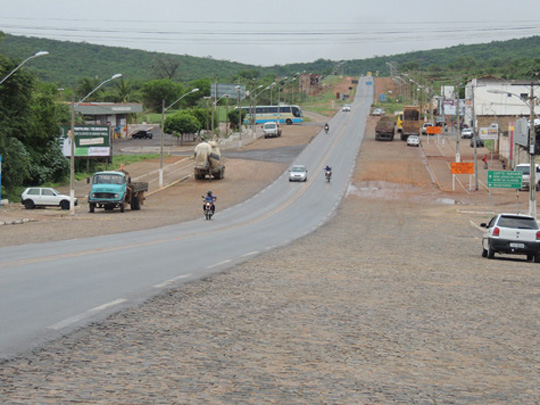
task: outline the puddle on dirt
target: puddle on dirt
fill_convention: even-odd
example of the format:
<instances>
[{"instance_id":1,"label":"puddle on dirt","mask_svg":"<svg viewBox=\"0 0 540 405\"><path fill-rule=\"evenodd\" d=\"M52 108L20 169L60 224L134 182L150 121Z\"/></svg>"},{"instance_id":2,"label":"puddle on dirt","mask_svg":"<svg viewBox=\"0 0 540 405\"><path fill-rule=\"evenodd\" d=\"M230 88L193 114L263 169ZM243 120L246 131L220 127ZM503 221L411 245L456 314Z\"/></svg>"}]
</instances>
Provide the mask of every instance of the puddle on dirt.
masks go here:
<instances>
[{"instance_id":1,"label":"puddle on dirt","mask_svg":"<svg viewBox=\"0 0 540 405\"><path fill-rule=\"evenodd\" d=\"M431 202L432 204L451 205L457 204L455 200L448 198L442 198L437 196L433 190L415 186L408 184L393 183L381 181L369 181L354 184L350 184L347 191L347 195L353 195L362 198L382 199L391 200L406 198L410 200L425 202Z\"/></svg>"}]
</instances>

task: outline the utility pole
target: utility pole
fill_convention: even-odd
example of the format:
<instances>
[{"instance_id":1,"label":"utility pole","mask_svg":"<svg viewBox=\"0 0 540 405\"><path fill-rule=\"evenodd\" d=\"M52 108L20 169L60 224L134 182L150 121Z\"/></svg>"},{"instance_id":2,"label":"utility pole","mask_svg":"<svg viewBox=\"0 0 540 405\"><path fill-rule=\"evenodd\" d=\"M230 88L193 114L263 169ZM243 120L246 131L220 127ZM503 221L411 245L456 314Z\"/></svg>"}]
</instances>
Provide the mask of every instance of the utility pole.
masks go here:
<instances>
[{"instance_id":1,"label":"utility pole","mask_svg":"<svg viewBox=\"0 0 540 405\"><path fill-rule=\"evenodd\" d=\"M456 162L461 162L460 145L461 132L460 119L460 105L459 100L460 102L459 93L459 84L460 86L459 80L456 84L456 117L456 127L457 125L456 132ZM473 136L474 143L475 142L476 144L476 141Z\"/></svg>"},{"instance_id":2,"label":"utility pole","mask_svg":"<svg viewBox=\"0 0 540 405\"><path fill-rule=\"evenodd\" d=\"M536 218L537 211L536 206L536 176L535 153L535 136L536 134L534 124L534 103L535 99L534 94L534 84L531 80L531 89L529 101L530 111L530 118L529 141L530 167L530 180L529 184L530 196L530 208L529 206L530 215Z\"/></svg>"}]
</instances>

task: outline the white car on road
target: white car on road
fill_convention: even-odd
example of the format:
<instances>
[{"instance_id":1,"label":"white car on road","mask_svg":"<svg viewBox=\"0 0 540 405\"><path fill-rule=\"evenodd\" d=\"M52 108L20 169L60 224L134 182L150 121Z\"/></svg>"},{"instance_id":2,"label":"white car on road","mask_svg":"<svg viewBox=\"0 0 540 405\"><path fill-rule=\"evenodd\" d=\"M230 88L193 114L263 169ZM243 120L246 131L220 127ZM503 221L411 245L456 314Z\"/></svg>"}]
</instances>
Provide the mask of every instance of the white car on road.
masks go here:
<instances>
[{"instance_id":1,"label":"white car on road","mask_svg":"<svg viewBox=\"0 0 540 405\"><path fill-rule=\"evenodd\" d=\"M420 145L420 139L418 135L409 135L407 139L407 146L414 146L419 147Z\"/></svg>"},{"instance_id":2,"label":"white car on road","mask_svg":"<svg viewBox=\"0 0 540 405\"><path fill-rule=\"evenodd\" d=\"M289 181L300 181L304 182L307 181L307 170L305 166L301 165L294 165L289 171Z\"/></svg>"}]
</instances>

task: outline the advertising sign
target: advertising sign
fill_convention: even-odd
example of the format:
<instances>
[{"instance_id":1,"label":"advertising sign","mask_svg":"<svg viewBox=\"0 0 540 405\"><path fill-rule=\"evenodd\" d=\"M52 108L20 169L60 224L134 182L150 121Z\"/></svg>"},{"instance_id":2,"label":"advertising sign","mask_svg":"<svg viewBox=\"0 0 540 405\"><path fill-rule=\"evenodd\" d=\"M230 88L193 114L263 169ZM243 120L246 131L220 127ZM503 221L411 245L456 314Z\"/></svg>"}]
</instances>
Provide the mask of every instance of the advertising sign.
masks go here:
<instances>
[{"instance_id":1,"label":"advertising sign","mask_svg":"<svg viewBox=\"0 0 540 405\"><path fill-rule=\"evenodd\" d=\"M497 140L499 135L498 131L498 127L481 127L479 130L479 138L482 139L486 140L490 139L493 140Z\"/></svg>"},{"instance_id":2,"label":"advertising sign","mask_svg":"<svg viewBox=\"0 0 540 405\"><path fill-rule=\"evenodd\" d=\"M74 146L75 150L75 158L82 157L111 157L112 155L110 128L109 126L102 126L95 125L91 126L75 126L75 142ZM63 126L62 129L61 141L63 154L67 157L71 157L71 126Z\"/></svg>"},{"instance_id":3,"label":"advertising sign","mask_svg":"<svg viewBox=\"0 0 540 405\"><path fill-rule=\"evenodd\" d=\"M522 189L522 181L523 173L520 171L492 171L488 171L487 182L488 188L501 188Z\"/></svg>"}]
</instances>

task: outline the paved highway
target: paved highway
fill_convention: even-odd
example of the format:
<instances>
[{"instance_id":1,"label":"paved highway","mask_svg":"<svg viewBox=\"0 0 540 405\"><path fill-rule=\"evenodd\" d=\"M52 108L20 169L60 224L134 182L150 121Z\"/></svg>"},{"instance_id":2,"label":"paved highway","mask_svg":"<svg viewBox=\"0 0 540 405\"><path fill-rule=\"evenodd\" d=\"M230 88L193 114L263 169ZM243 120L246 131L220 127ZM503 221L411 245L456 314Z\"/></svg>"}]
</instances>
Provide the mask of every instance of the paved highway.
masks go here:
<instances>
[{"instance_id":1,"label":"paved highway","mask_svg":"<svg viewBox=\"0 0 540 405\"><path fill-rule=\"evenodd\" d=\"M242 204L217 213L212 221L201 219L181 224L137 232L58 242L0 248L0 357L7 358L94 321L101 319L113 312L140 303L164 289L214 273L281 245L285 245L315 230L332 217L346 192L365 130L366 118L369 113L373 95L373 87L366 84L368 78L361 78L351 113L340 112L331 120L329 135L322 132L299 154L294 163L307 165L308 181L304 183L290 183L287 171L261 192ZM333 167L332 183L325 182L323 168L327 163Z\"/></svg>"}]
</instances>

